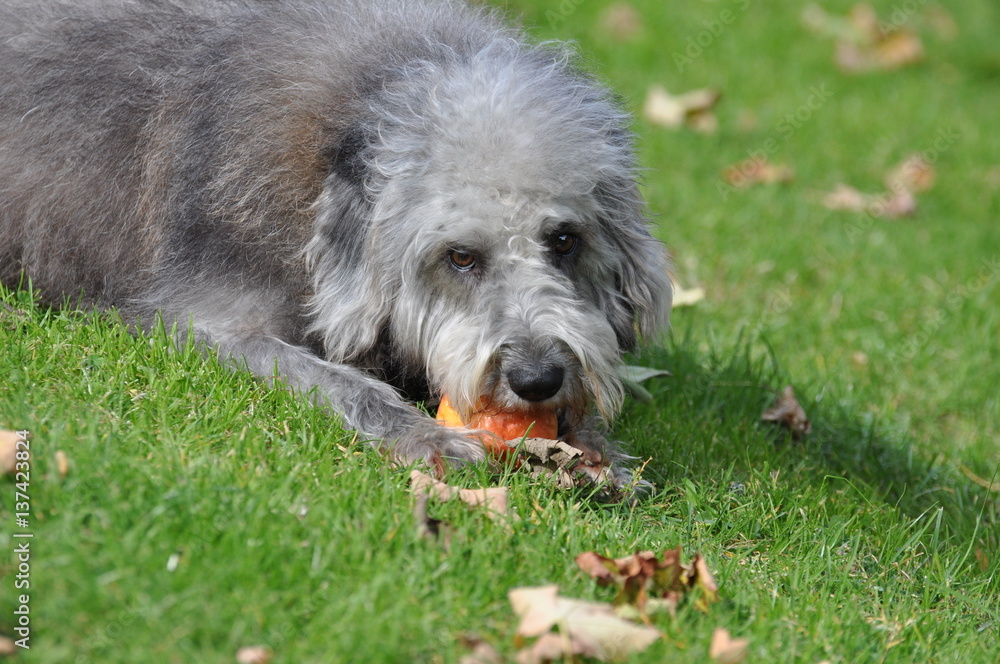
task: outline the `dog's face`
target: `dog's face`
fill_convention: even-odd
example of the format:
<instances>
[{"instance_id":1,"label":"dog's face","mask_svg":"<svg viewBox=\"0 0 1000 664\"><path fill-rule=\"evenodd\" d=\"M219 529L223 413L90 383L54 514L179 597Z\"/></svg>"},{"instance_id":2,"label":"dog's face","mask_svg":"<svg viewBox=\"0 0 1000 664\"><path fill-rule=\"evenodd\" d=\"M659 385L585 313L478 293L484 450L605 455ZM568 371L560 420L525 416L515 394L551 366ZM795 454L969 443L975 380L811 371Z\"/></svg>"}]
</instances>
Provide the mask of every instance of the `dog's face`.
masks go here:
<instances>
[{"instance_id":1,"label":"dog's face","mask_svg":"<svg viewBox=\"0 0 1000 664\"><path fill-rule=\"evenodd\" d=\"M666 324L671 299L665 250L649 233L632 172L632 155L620 114L592 88L567 88L563 99L544 88L518 89L514 81L498 92L496 78L437 87L433 108L397 125L381 124L378 145L368 151L367 209L364 229L353 250L365 258L351 265L352 277L365 295L351 294L343 285L347 271L331 261L329 278L318 277L317 313L323 303L340 312L344 301L355 302L345 320L323 316L328 353L345 360L360 356L357 349L375 342L375 329L388 334L394 354L408 366L424 371L433 392L449 395L456 408L465 414L487 402L496 408L515 411L541 405L559 410L570 426L595 407L607 418L617 411L623 396L617 370L622 353ZM340 209L331 190L326 205Z\"/></svg>"},{"instance_id":2,"label":"dog's face","mask_svg":"<svg viewBox=\"0 0 1000 664\"><path fill-rule=\"evenodd\" d=\"M536 193L441 189L418 218L434 220L412 236L413 250L400 265L404 275L391 322L393 340L411 362L424 362L432 387L450 396L460 413L485 402L503 410L516 410L541 402L569 413L583 413L591 402L610 414L622 400L615 369L621 350L618 337L632 334L632 330L617 330L601 305L614 283L614 273L605 259L611 249L584 201L538 200Z\"/></svg>"}]
</instances>

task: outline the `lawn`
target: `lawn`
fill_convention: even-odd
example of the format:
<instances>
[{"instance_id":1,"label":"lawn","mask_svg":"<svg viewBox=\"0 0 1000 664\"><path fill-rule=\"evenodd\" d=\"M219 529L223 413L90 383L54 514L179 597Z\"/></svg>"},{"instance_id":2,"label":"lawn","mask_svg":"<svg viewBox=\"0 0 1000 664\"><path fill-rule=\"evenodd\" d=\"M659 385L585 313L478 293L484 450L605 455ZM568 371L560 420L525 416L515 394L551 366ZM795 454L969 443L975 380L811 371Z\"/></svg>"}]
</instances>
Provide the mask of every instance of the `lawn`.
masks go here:
<instances>
[{"instance_id":1,"label":"lawn","mask_svg":"<svg viewBox=\"0 0 1000 664\"><path fill-rule=\"evenodd\" d=\"M615 557L682 546L685 562L699 551L719 582L718 601L702 612L691 597L650 621L664 636L628 662L707 662L711 634L719 626L748 641L745 662L1000 662L1000 132L996 129L1000 97L999 6L989 0L939 5L919 0L873 4L886 26L920 36L922 61L892 70L846 73L835 64L836 39L806 27L807 3L729 0L677 3L634 0L632 20L609 27L608 1L510 1L505 7L539 39L575 39L587 68L615 89L635 116L645 193L660 236L674 256L680 286L704 289L705 299L674 310L672 334L630 361L673 373L647 382L653 403L629 402L614 431L643 461L655 493L634 505L609 505L517 475L497 477L475 468L449 480L468 487L505 483L518 520L508 527L458 503L430 504L431 515L449 525L449 541L428 539L418 532L406 470L391 468L329 416L289 392L226 370L191 347L173 349L164 330L134 337L111 315L44 308L26 291L0 291L0 428L31 431L30 650L19 655L24 662L235 662L239 647L266 645L277 662L456 662L470 651L461 639L474 633L512 661L517 649L509 589L555 583L567 597L611 601L616 592L587 578L573 562L585 550ZM841 182L877 194L888 171L914 153L933 166L934 185L916 194L915 213L895 219L824 207L823 197ZM648 88L656 83L676 93L709 86L722 91L712 132L661 127L642 113ZM759 418L785 384L792 385L813 426L801 441ZM761 154L794 173L790 181L739 188L723 177L731 165ZM0 635L15 636L18 558L0 556ZM13 538L15 480L0 479L0 549L10 552L26 540ZM846 17L851 2L827 2L828 15ZM69 463L60 473L57 450Z\"/></svg>"}]
</instances>

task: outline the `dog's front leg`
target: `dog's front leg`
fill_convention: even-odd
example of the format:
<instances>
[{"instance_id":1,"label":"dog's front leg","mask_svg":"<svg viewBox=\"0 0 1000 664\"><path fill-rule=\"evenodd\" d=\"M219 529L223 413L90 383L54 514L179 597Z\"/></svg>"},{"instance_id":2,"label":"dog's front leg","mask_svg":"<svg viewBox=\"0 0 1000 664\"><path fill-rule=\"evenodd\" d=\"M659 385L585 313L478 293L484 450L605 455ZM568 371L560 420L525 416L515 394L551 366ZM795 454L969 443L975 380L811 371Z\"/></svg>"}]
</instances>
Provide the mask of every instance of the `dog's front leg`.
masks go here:
<instances>
[{"instance_id":1,"label":"dog's front leg","mask_svg":"<svg viewBox=\"0 0 1000 664\"><path fill-rule=\"evenodd\" d=\"M245 367L255 374L266 379L278 376L295 389L309 396L316 404L329 410L343 419L345 426L357 430L382 452L400 463L424 462L442 473L446 462L455 465L482 460L486 455L480 443L453 430L441 426L407 402L390 386L356 367L328 362L302 347L293 345L271 336L250 336L212 335L196 328L197 337L215 348L224 360L238 367Z\"/></svg>"}]
</instances>

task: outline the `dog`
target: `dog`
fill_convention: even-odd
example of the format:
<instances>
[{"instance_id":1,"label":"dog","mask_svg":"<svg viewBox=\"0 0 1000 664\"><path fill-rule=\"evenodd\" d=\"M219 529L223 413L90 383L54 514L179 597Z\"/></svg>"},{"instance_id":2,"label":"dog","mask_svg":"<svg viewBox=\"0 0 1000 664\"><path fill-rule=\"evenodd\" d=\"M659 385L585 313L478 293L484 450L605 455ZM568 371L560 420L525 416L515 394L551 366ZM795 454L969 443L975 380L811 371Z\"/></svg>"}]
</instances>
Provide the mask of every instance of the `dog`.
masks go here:
<instances>
[{"instance_id":1,"label":"dog","mask_svg":"<svg viewBox=\"0 0 1000 664\"><path fill-rule=\"evenodd\" d=\"M483 459L484 447L464 430L442 428L415 405L447 395L466 416L484 401L511 412L542 406L558 411L559 438L583 450L590 462L610 467L618 485L631 481L625 456L603 430L622 404L621 357L666 328L671 300L666 250L653 236L640 193L628 117L607 90L580 69L567 46L532 44L493 11L452 2L392 0L0 0L0 280L15 287L25 275L51 304L74 296L147 327L159 316L230 362L307 394L397 462L458 465Z\"/></svg>"}]
</instances>

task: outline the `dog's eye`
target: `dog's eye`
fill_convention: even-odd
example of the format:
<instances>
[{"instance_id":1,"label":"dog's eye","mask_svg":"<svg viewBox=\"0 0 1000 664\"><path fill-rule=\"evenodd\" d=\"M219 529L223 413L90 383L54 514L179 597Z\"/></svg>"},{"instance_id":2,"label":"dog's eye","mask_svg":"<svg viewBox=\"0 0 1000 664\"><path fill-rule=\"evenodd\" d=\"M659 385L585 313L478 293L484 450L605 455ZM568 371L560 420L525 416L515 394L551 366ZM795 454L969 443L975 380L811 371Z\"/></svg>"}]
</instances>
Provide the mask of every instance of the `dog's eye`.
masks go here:
<instances>
[{"instance_id":1,"label":"dog's eye","mask_svg":"<svg viewBox=\"0 0 1000 664\"><path fill-rule=\"evenodd\" d=\"M451 250L449 253L449 259L453 267L460 271L468 271L475 267L476 263L475 256L470 253L458 250Z\"/></svg>"},{"instance_id":2,"label":"dog's eye","mask_svg":"<svg viewBox=\"0 0 1000 664\"><path fill-rule=\"evenodd\" d=\"M579 243L578 236L568 233L562 233L553 236L551 240L550 245L555 254L562 256L568 256L572 254L577 250Z\"/></svg>"}]
</instances>

